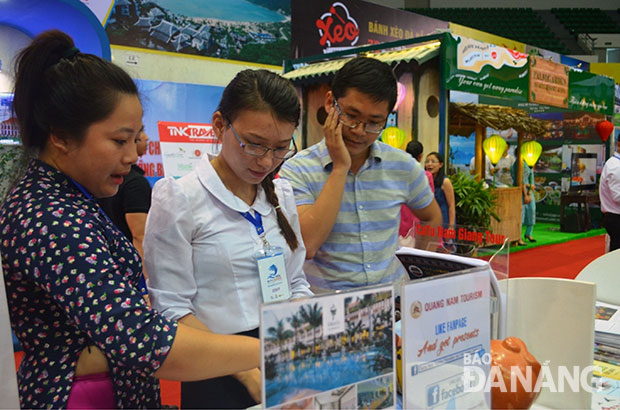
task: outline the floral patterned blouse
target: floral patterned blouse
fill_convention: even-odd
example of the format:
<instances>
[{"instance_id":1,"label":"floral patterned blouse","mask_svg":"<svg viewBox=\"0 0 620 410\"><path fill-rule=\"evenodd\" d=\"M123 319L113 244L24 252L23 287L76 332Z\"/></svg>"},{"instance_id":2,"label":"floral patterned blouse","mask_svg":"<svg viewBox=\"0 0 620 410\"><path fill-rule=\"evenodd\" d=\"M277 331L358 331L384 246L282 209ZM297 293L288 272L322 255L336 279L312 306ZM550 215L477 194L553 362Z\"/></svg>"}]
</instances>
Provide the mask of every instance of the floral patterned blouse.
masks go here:
<instances>
[{"instance_id":1,"label":"floral patterned blouse","mask_svg":"<svg viewBox=\"0 0 620 410\"><path fill-rule=\"evenodd\" d=\"M66 406L80 352L89 345L95 345L106 355L115 388L115 397L118 408L147 408L160 407L159 382L151 376L163 363L175 337L177 325L161 316L147 306L138 287L142 267L139 255L121 232L103 214L95 200L82 193L66 175L41 161L36 160L31 163L25 176L6 199L0 210L0 253L12 327L25 352L18 374L21 408L62 408Z\"/></svg>"}]
</instances>

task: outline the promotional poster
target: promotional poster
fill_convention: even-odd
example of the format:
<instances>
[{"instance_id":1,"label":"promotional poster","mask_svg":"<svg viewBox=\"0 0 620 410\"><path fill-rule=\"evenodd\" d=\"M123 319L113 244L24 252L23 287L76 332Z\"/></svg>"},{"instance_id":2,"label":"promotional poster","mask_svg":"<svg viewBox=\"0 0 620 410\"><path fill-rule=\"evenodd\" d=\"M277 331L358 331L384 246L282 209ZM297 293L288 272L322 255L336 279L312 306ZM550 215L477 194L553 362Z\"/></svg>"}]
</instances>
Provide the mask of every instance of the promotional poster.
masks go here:
<instances>
[{"instance_id":1,"label":"promotional poster","mask_svg":"<svg viewBox=\"0 0 620 410\"><path fill-rule=\"evenodd\" d=\"M160 142L160 146L164 172L166 176L181 177L192 171L195 168L196 164L204 155L215 156L220 152L221 145L214 133L211 124L202 124L175 122L168 122L160 121L158 123Z\"/></svg>"},{"instance_id":2,"label":"promotional poster","mask_svg":"<svg viewBox=\"0 0 620 410\"><path fill-rule=\"evenodd\" d=\"M262 405L267 408L302 409L344 408L351 409L372 409L394 408L396 404L394 338L393 334L394 318L394 302L393 287L389 285L333 294L328 294L306 299L261 305L260 321L263 387Z\"/></svg>"},{"instance_id":3,"label":"promotional poster","mask_svg":"<svg viewBox=\"0 0 620 410\"><path fill-rule=\"evenodd\" d=\"M146 80L135 80L140 91L144 110L143 122L145 132L149 139L147 147L147 153L138 160L138 165L145 170L145 176L149 181L151 185L169 173L164 169L166 164L170 166L170 175L180 176L194 169L187 163L197 160L206 152L217 153L216 146L204 148L204 142L213 142L209 124L223 93L224 87ZM200 148L188 144L201 143ZM162 149L160 136L165 145ZM161 159L165 152L166 160Z\"/></svg>"}]
</instances>

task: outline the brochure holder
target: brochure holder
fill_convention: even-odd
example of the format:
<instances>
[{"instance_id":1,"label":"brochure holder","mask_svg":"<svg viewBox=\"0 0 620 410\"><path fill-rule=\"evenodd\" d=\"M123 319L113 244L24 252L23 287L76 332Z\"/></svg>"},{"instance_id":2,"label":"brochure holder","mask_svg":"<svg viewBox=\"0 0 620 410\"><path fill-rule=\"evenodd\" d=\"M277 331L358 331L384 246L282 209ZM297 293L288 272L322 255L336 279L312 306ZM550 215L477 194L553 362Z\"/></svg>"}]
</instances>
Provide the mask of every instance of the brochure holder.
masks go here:
<instances>
[{"instance_id":1,"label":"brochure holder","mask_svg":"<svg viewBox=\"0 0 620 410\"><path fill-rule=\"evenodd\" d=\"M403 359L403 408L473 408L482 409L490 407L490 394L483 389L489 373L491 328L489 323L490 309L491 270L487 262L479 266L464 270L414 280L401 287L401 308Z\"/></svg>"},{"instance_id":2,"label":"brochure holder","mask_svg":"<svg viewBox=\"0 0 620 410\"><path fill-rule=\"evenodd\" d=\"M260 323L262 395L262 408L320 409L327 408L394 408L396 404L396 395L394 323L394 290L391 284L332 293L314 297L260 305Z\"/></svg>"}]
</instances>

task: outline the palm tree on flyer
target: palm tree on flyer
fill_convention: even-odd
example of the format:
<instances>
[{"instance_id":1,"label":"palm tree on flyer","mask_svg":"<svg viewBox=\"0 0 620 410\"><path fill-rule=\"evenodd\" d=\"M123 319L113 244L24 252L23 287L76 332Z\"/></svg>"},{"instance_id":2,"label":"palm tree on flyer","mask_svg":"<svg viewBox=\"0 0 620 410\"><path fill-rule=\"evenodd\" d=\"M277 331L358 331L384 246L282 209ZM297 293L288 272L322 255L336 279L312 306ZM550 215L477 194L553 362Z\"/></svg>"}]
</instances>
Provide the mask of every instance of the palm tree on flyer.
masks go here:
<instances>
[{"instance_id":1,"label":"palm tree on flyer","mask_svg":"<svg viewBox=\"0 0 620 410\"><path fill-rule=\"evenodd\" d=\"M304 323L303 319L301 317L300 313L296 313L291 316L292 317L287 318L287 320L293 328L294 330L294 350L297 350L296 354L296 358L299 354L298 335L298 330Z\"/></svg>"},{"instance_id":2,"label":"palm tree on flyer","mask_svg":"<svg viewBox=\"0 0 620 410\"><path fill-rule=\"evenodd\" d=\"M271 339L278 345L279 349L280 357L282 357L282 346L287 339L291 337L292 331L284 329L284 321L281 319L279 319L275 327L269 327L266 332L269 334Z\"/></svg>"},{"instance_id":3,"label":"palm tree on flyer","mask_svg":"<svg viewBox=\"0 0 620 410\"><path fill-rule=\"evenodd\" d=\"M369 338L371 341L373 338L373 328L371 307L373 306L375 302L373 294L365 294L362 299L358 298L360 315L362 315L362 311L366 310L367 326L368 326Z\"/></svg>"},{"instance_id":4,"label":"palm tree on flyer","mask_svg":"<svg viewBox=\"0 0 620 410\"><path fill-rule=\"evenodd\" d=\"M301 306L299 312L301 316L302 320L308 324L312 330L313 339L313 343L312 354L314 355L316 352L316 328L322 326L322 306L321 308L317 302L313 305L309 305Z\"/></svg>"}]
</instances>

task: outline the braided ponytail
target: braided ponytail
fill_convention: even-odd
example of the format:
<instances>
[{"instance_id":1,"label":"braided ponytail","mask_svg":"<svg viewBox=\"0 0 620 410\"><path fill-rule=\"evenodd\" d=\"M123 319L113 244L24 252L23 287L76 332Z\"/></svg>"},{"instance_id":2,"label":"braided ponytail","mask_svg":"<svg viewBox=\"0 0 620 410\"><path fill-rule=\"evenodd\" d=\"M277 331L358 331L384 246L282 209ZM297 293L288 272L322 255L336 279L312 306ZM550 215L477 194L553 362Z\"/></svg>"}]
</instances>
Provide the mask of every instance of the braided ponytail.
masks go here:
<instances>
[{"instance_id":1,"label":"braided ponytail","mask_svg":"<svg viewBox=\"0 0 620 410\"><path fill-rule=\"evenodd\" d=\"M264 178L261 184L266 195L267 200L273 205L276 211L277 219L280 230L291 250L294 251L298 248L299 244L298 239L295 234L286 217L280 208L278 198L275 191L273 180L279 168L279 167L270 174Z\"/></svg>"}]
</instances>

